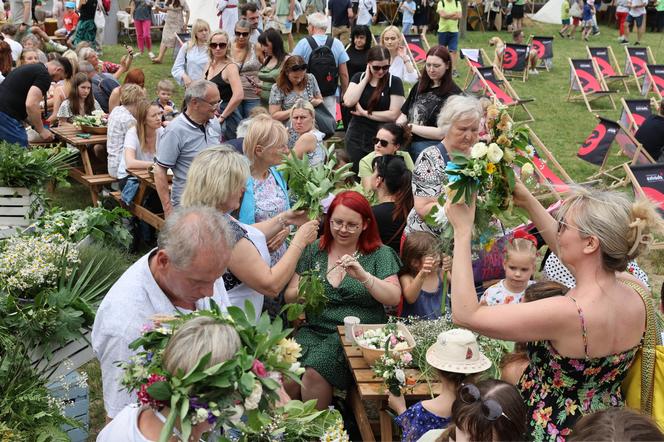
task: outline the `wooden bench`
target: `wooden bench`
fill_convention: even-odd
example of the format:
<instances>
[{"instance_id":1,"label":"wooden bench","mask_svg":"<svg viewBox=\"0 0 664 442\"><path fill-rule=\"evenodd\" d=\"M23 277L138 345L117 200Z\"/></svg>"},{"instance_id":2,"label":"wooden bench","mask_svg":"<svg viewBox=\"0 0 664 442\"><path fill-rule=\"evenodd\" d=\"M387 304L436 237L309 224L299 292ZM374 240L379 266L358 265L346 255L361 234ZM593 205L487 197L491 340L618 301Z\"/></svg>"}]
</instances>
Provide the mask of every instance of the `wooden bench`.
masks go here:
<instances>
[{"instance_id":1,"label":"wooden bench","mask_svg":"<svg viewBox=\"0 0 664 442\"><path fill-rule=\"evenodd\" d=\"M165 222L162 214L155 214L136 202L139 196L140 192L138 192L132 204L128 205L122 200L120 191L116 191L109 194L123 207L129 211L140 220L145 222L160 231Z\"/></svg>"}]
</instances>

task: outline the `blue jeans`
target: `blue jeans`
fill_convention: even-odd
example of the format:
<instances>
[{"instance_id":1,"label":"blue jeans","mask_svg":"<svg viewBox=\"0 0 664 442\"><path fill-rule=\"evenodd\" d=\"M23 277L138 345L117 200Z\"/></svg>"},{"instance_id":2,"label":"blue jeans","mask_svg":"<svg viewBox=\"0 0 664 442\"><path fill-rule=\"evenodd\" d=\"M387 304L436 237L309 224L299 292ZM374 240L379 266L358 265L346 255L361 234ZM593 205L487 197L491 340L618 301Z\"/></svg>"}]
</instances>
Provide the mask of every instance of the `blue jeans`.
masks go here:
<instances>
[{"instance_id":1,"label":"blue jeans","mask_svg":"<svg viewBox=\"0 0 664 442\"><path fill-rule=\"evenodd\" d=\"M429 147L437 144L438 142L434 140L421 140L419 141L415 141L410 144L409 153L414 163L417 159L423 150Z\"/></svg>"},{"instance_id":2,"label":"blue jeans","mask_svg":"<svg viewBox=\"0 0 664 442\"><path fill-rule=\"evenodd\" d=\"M405 35L409 35L413 24L412 22L403 22L403 26L402 33Z\"/></svg>"},{"instance_id":3,"label":"blue jeans","mask_svg":"<svg viewBox=\"0 0 664 442\"><path fill-rule=\"evenodd\" d=\"M244 99L236 109L239 113L242 119L250 118L248 117L252 109L260 105L261 103L260 98L254 99Z\"/></svg>"},{"instance_id":4,"label":"blue jeans","mask_svg":"<svg viewBox=\"0 0 664 442\"><path fill-rule=\"evenodd\" d=\"M226 117L221 126L222 132L222 137L224 141L236 138L236 133L238 125L242 118L239 111L240 107L239 105L231 114ZM222 102L219 107L219 112L223 113L228 103L226 102Z\"/></svg>"},{"instance_id":5,"label":"blue jeans","mask_svg":"<svg viewBox=\"0 0 664 442\"><path fill-rule=\"evenodd\" d=\"M18 144L24 147L28 147L28 140L26 130L20 122L3 112L0 112L0 139L12 144Z\"/></svg>"}]
</instances>

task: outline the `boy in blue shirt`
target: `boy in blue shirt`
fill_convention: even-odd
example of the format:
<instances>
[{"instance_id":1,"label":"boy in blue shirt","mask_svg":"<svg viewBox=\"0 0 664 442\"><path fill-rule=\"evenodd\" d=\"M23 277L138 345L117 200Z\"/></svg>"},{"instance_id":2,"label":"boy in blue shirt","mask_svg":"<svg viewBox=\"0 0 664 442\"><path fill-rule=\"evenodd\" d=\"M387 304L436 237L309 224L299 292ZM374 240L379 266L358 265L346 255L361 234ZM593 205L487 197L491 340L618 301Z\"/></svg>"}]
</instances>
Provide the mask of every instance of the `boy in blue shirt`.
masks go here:
<instances>
[{"instance_id":1,"label":"boy in blue shirt","mask_svg":"<svg viewBox=\"0 0 664 442\"><path fill-rule=\"evenodd\" d=\"M416 4L414 0L406 0L401 3L400 9L402 12L402 21L403 27L402 31L403 35L409 35L414 22L414 14L416 10Z\"/></svg>"}]
</instances>

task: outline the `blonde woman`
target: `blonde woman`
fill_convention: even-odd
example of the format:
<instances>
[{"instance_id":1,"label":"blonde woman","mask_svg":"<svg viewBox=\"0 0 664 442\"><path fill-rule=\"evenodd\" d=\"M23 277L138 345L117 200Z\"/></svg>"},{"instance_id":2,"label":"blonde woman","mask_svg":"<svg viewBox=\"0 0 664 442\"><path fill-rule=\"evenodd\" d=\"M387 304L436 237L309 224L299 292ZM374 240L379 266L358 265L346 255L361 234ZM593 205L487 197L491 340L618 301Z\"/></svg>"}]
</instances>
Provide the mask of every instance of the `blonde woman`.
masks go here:
<instances>
[{"instance_id":1,"label":"blonde woman","mask_svg":"<svg viewBox=\"0 0 664 442\"><path fill-rule=\"evenodd\" d=\"M228 140L236 138L236 132L237 126L241 118L237 109L244 97L244 93L238 66L230 59L229 39L228 35L224 30L214 31L210 38L208 54L210 60L205 71L204 78L212 82L217 86L221 100L218 108L220 125L222 125L222 133L224 140Z\"/></svg>"},{"instance_id":2,"label":"blonde woman","mask_svg":"<svg viewBox=\"0 0 664 442\"><path fill-rule=\"evenodd\" d=\"M290 134L289 145L300 159L306 155L309 161L309 165L313 167L323 163L326 158L326 150L323 141L324 134L315 128L315 110L311 103L302 99L298 99L290 110Z\"/></svg>"},{"instance_id":3,"label":"blonde woman","mask_svg":"<svg viewBox=\"0 0 664 442\"><path fill-rule=\"evenodd\" d=\"M300 214L289 210L274 217L252 225L240 222L231 216L240 206L246 184L251 172L245 157L226 144L208 148L200 153L194 160L188 172L186 185L182 198L183 207L198 206L212 207L224 213L235 245L232 250L227 270L223 277L230 304L244 309L247 300L253 304L257 317L262 313L264 303L278 296L292 276L304 248L316 239L318 227L318 221L305 222L297 231L287 250L278 261L271 262L269 248L276 238L279 239L285 226L298 225L307 220Z\"/></svg>"},{"instance_id":4,"label":"blonde woman","mask_svg":"<svg viewBox=\"0 0 664 442\"><path fill-rule=\"evenodd\" d=\"M161 124L161 117L163 112L157 104L146 101L140 101L136 107L135 115L136 117L136 124L129 128L125 136L123 151L118 169L118 178L122 188L128 176L126 169L146 169L152 166L157 151L157 147L164 130Z\"/></svg>"},{"instance_id":5,"label":"blonde woman","mask_svg":"<svg viewBox=\"0 0 664 442\"><path fill-rule=\"evenodd\" d=\"M178 83L186 88L192 81L204 78L205 69L209 62L209 57L207 45L209 40L210 28L208 23L201 19L197 19L194 23L192 29L192 36L191 40L181 47L171 70L171 74Z\"/></svg>"},{"instance_id":6,"label":"blonde woman","mask_svg":"<svg viewBox=\"0 0 664 442\"><path fill-rule=\"evenodd\" d=\"M402 79L405 83L414 84L418 79L418 73L413 61L406 50L404 39L401 32L397 26L387 26L381 34L380 39L380 45L386 47L390 53L390 74Z\"/></svg>"}]
</instances>

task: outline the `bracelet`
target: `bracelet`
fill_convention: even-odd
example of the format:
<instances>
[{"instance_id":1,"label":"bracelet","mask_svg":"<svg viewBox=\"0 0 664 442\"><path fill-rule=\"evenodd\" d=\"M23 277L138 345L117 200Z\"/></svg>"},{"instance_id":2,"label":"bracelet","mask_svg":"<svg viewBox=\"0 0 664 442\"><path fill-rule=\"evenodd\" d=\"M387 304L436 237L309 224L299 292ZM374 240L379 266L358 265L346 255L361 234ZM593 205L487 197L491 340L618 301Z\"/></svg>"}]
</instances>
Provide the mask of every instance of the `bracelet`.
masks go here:
<instances>
[{"instance_id":1,"label":"bracelet","mask_svg":"<svg viewBox=\"0 0 664 442\"><path fill-rule=\"evenodd\" d=\"M283 230L289 227L289 224L285 221L285 217L283 215L279 215L277 218L278 221L281 225Z\"/></svg>"},{"instance_id":2,"label":"bracelet","mask_svg":"<svg viewBox=\"0 0 664 442\"><path fill-rule=\"evenodd\" d=\"M369 274L369 275L365 281L360 281L360 282L363 286L367 286L366 285L371 279L373 275Z\"/></svg>"},{"instance_id":3,"label":"bracelet","mask_svg":"<svg viewBox=\"0 0 664 442\"><path fill-rule=\"evenodd\" d=\"M302 252L304 251L304 248L294 242L290 242L292 243L289 245L293 246L297 248Z\"/></svg>"}]
</instances>

